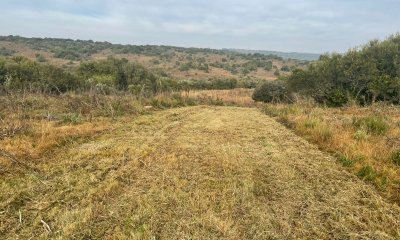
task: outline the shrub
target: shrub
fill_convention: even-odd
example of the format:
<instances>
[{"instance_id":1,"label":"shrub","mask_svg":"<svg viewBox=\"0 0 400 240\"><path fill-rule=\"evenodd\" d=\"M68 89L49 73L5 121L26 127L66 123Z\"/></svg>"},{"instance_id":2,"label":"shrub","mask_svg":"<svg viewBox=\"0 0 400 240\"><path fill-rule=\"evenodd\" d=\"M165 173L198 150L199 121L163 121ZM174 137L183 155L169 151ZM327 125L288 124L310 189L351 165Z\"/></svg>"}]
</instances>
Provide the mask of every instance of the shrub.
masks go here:
<instances>
[{"instance_id":1,"label":"shrub","mask_svg":"<svg viewBox=\"0 0 400 240\"><path fill-rule=\"evenodd\" d=\"M363 130L370 134L379 135L383 135L387 133L389 129L389 126L387 122L383 119L379 117L373 116L367 116L369 117L355 118L353 120L353 126L354 126L359 129Z\"/></svg>"},{"instance_id":2,"label":"shrub","mask_svg":"<svg viewBox=\"0 0 400 240\"><path fill-rule=\"evenodd\" d=\"M337 54L337 53L322 55L319 60L308 65L306 69L302 70L298 69L294 70L288 81L291 88L298 93L310 96L315 97L323 103L329 104L334 107L342 106L348 102L349 97L361 104L370 104L379 101L388 101L396 104L400 104L400 73L398 65L400 40L400 34L396 34L383 41L372 41L368 44L351 50L344 54Z\"/></svg>"},{"instance_id":3,"label":"shrub","mask_svg":"<svg viewBox=\"0 0 400 240\"><path fill-rule=\"evenodd\" d=\"M42 55L40 54L36 54L36 61L41 62L46 62L46 58Z\"/></svg>"},{"instance_id":4,"label":"shrub","mask_svg":"<svg viewBox=\"0 0 400 240\"><path fill-rule=\"evenodd\" d=\"M261 102L272 103L293 103L294 101L294 97L293 95L288 89L283 81L269 81L271 82L266 82L256 88L252 96L253 100Z\"/></svg>"},{"instance_id":5,"label":"shrub","mask_svg":"<svg viewBox=\"0 0 400 240\"><path fill-rule=\"evenodd\" d=\"M281 67L281 71L288 72L290 71L290 67L286 65L285 65Z\"/></svg>"},{"instance_id":6,"label":"shrub","mask_svg":"<svg viewBox=\"0 0 400 240\"><path fill-rule=\"evenodd\" d=\"M332 91L329 91L326 95L326 104L331 107L341 107L348 103L349 99L345 91L339 90L340 89L336 89Z\"/></svg>"}]
</instances>

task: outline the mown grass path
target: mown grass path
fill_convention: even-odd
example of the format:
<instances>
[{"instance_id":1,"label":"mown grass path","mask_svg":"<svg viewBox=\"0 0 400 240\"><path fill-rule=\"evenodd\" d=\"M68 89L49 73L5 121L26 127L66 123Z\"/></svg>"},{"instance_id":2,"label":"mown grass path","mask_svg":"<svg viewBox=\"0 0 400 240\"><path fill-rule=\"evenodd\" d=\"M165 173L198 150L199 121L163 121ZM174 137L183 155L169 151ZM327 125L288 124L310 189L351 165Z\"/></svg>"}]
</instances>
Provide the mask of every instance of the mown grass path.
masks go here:
<instances>
[{"instance_id":1,"label":"mown grass path","mask_svg":"<svg viewBox=\"0 0 400 240\"><path fill-rule=\"evenodd\" d=\"M333 159L257 110L248 108L200 106L162 111L137 118L112 133L106 134L91 142L62 149L51 158L44 159L36 164L41 176L29 172L17 175L7 174L0 176L0 235L2 239L129 239L337 239L400 239L400 208L383 200L373 189L346 171ZM44 229L42 220L52 229Z\"/></svg>"}]
</instances>

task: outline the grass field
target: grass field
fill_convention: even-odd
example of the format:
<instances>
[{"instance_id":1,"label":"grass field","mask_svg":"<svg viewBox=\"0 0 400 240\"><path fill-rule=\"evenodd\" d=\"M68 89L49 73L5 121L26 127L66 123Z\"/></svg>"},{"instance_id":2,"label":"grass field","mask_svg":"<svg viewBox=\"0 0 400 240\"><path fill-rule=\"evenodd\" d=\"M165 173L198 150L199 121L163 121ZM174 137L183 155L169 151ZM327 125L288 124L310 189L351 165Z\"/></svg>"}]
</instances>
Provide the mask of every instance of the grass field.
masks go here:
<instances>
[{"instance_id":1,"label":"grass field","mask_svg":"<svg viewBox=\"0 0 400 240\"><path fill-rule=\"evenodd\" d=\"M2 174L0 186L0 233L7 239L99 239L275 239L315 238L324 239L394 239L400 237L400 208L383 200L374 189L346 171L336 161L254 108L199 106L157 111L120 122L107 132L91 139L74 142L56 149L52 153L29 163L34 169L14 165L15 172Z\"/></svg>"},{"instance_id":2,"label":"grass field","mask_svg":"<svg viewBox=\"0 0 400 240\"><path fill-rule=\"evenodd\" d=\"M251 99L252 89L213 90L163 94L143 99L128 95L67 94L59 96L33 94L1 96L0 136L0 235L10 239L222 239L396 239L400 237L400 211L396 189L399 174L396 159L396 141L399 131L397 122L400 118L396 107L377 105L368 108L352 107L337 109L319 107L309 103L290 105L266 105L254 103Z\"/></svg>"}]
</instances>

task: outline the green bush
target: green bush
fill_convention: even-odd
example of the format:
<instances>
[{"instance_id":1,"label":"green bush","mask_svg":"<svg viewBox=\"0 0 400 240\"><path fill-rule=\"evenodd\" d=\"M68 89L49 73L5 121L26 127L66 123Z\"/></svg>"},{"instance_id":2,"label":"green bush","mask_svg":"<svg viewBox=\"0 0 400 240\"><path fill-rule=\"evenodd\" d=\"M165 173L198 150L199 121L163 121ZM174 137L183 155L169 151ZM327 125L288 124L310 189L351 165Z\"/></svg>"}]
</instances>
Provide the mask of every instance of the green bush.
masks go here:
<instances>
[{"instance_id":1,"label":"green bush","mask_svg":"<svg viewBox=\"0 0 400 240\"><path fill-rule=\"evenodd\" d=\"M292 90L300 94L313 97L318 102L323 103L333 107L339 107L345 105L351 98L364 105L373 103L377 101L388 101L396 104L400 104L400 67L399 63L400 34L396 34L383 41L373 41L359 48L350 50L345 54L330 54L322 55L319 60L311 64L304 70L298 69L294 70L292 75L288 78L288 84Z\"/></svg>"},{"instance_id":2,"label":"green bush","mask_svg":"<svg viewBox=\"0 0 400 240\"><path fill-rule=\"evenodd\" d=\"M261 102L270 103L293 103L294 101L294 97L293 95L288 89L283 81L270 81L264 83L255 89L252 96L253 100Z\"/></svg>"},{"instance_id":3,"label":"green bush","mask_svg":"<svg viewBox=\"0 0 400 240\"><path fill-rule=\"evenodd\" d=\"M332 91L331 91L326 94L326 104L331 107L341 107L348 103L349 99L345 91L339 90L340 89L336 89Z\"/></svg>"}]
</instances>

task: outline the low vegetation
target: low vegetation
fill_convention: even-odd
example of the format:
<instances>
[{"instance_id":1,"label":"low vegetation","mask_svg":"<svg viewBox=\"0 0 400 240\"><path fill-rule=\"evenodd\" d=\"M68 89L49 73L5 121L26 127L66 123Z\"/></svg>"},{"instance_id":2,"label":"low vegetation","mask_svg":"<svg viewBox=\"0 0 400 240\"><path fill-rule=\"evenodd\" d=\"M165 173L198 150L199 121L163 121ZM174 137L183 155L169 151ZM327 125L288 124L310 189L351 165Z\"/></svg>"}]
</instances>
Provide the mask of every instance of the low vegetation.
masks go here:
<instances>
[{"instance_id":1,"label":"low vegetation","mask_svg":"<svg viewBox=\"0 0 400 240\"><path fill-rule=\"evenodd\" d=\"M147 113L143 115L122 115L108 122L108 130L97 136L74 140L37 159L18 158L3 154L12 165L1 168L0 179L0 235L6 239L214 239L347 239L352 237L374 239L395 239L400 236L399 225L400 208L385 201L370 187L352 177L329 157L323 154L312 146L254 108L195 106ZM62 136L58 128L86 127L85 116L62 113L53 131ZM361 174L367 179L375 177L378 173L367 167ZM86 101L68 96L60 102L73 103ZM129 97L120 99L130 105L126 110L136 109ZM52 135L43 137L52 143ZM95 118L91 121L104 127Z\"/></svg>"},{"instance_id":2,"label":"low vegetation","mask_svg":"<svg viewBox=\"0 0 400 240\"><path fill-rule=\"evenodd\" d=\"M41 94L14 94L0 97L0 151L17 159L21 158L28 162L66 144L91 137L120 125L127 119L147 113L152 110L193 105L202 103L208 99L193 99L175 94L162 94L149 98L138 98L131 95L104 95L100 93L93 92L82 94L45 95ZM0 162L7 165L1 166L1 171L8 170L4 166L12 166L8 158ZM13 168L9 169L13 173Z\"/></svg>"},{"instance_id":3,"label":"low vegetation","mask_svg":"<svg viewBox=\"0 0 400 240\"><path fill-rule=\"evenodd\" d=\"M322 149L336 156L340 163L362 179L373 184L389 199L400 204L400 171L399 162L400 138L400 109L395 106L382 104L364 107L360 107L355 105L342 108L330 108L324 107L305 101L294 104L268 104L262 109L266 114L272 117L294 131L299 135L318 145Z\"/></svg>"},{"instance_id":4,"label":"low vegetation","mask_svg":"<svg viewBox=\"0 0 400 240\"><path fill-rule=\"evenodd\" d=\"M263 105L253 101L251 97L254 90L253 89L239 88L238 89L226 90L203 90L185 91L180 93L182 97L200 100L200 101L205 103L210 102L216 105L222 105L248 107L255 107Z\"/></svg>"},{"instance_id":5,"label":"low vegetation","mask_svg":"<svg viewBox=\"0 0 400 240\"><path fill-rule=\"evenodd\" d=\"M258 53L243 54L236 51L149 46L119 45L103 42L56 39L30 39L10 36L1 38L0 59L0 176L4 176L0 185L0 230L0 235L25 237L112 238L163 238L195 236L209 238L303 238L312 236L316 238L344 238L359 237L380 239L389 236L399 237L398 206L400 202L400 110L397 106L400 102L400 35L395 35L384 41L372 41L367 45L344 54L321 55L320 60L311 64ZM263 112L335 157L336 162L255 109L246 107L260 107ZM384 197L384 201L369 187L347 172L375 186ZM16 46L29 48L34 54L19 51ZM307 223L296 225L292 220L304 220L307 215ZM158 109L179 108L175 109L155 114ZM195 105L213 105L188 108L182 108ZM265 225L275 231L265 232ZM340 212L332 211L330 203Z\"/></svg>"},{"instance_id":6,"label":"low vegetation","mask_svg":"<svg viewBox=\"0 0 400 240\"><path fill-rule=\"evenodd\" d=\"M259 102L274 103L291 103L295 101L294 96L289 90L284 82L278 80L276 81L266 82L261 84L257 87L253 93L252 98L254 100Z\"/></svg>"},{"instance_id":7,"label":"low vegetation","mask_svg":"<svg viewBox=\"0 0 400 240\"><path fill-rule=\"evenodd\" d=\"M351 50L345 54L333 54L320 56L320 60L310 65L304 70L299 69L294 71L292 75L287 79L287 83L291 90L305 96L310 96L318 102L335 107L346 105L349 101L353 101L361 105L367 105L379 101L386 101L396 104L400 103L400 42L400 35L394 35L383 41L375 40L364 46L357 48Z\"/></svg>"}]
</instances>

